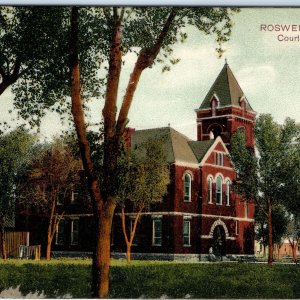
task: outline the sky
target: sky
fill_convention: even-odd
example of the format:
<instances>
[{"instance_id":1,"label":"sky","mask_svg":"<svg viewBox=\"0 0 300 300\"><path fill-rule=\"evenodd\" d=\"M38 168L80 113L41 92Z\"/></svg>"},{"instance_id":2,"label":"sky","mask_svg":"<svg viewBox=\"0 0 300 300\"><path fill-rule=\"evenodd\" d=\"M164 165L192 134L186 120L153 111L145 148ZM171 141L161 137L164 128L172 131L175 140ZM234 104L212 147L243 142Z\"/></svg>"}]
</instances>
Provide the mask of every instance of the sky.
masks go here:
<instances>
[{"instance_id":1,"label":"sky","mask_svg":"<svg viewBox=\"0 0 300 300\"><path fill-rule=\"evenodd\" d=\"M196 139L196 115L195 111L200 105L223 66L226 58L229 65L241 87L246 97L257 114L270 113L278 123L282 123L286 117L291 117L300 123L300 87L298 83L300 76L300 65L299 61L300 47L300 8L242 8L240 12L233 17L234 25L230 40L222 47L226 50L222 58L218 59L215 49L217 45L212 36L206 36L192 28L187 28L188 39L184 44L179 44L175 47L173 56L180 59L179 63L171 68L170 72L161 73L161 64L144 71L140 80L129 115L130 122L129 126L137 129L142 129L167 126L169 125L192 139ZM58 116L49 113L42 122L41 135L47 137L60 133L63 127L60 122ZM125 90L129 75L136 58L133 53L125 56L125 63L122 73L119 92L120 101ZM6 121L15 124L7 110L13 109L12 102L12 95L8 89L1 97L1 107L0 122ZM98 122L101 118L103 100L96 99L91 102L91 122ZM297 25L291 28L295 31L282 31L290 25Z\"/></svg>"}]
</instances>

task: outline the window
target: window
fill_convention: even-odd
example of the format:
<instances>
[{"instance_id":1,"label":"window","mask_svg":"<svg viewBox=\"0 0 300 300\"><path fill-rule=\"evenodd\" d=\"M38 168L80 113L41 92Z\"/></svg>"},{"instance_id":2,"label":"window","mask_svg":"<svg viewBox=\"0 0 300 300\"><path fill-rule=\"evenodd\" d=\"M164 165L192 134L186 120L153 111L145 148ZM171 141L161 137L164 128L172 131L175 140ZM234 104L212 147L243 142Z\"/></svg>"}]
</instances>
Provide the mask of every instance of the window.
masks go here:
<instances>
[{"instance_id":1,"label":"window","mask_svg":"<svg viewBox=\"0 0 300 300\"><path fill-rule=\"evenodd\" d=\"M184 219L183 222L183 245L186 246L190 246L190 220L188 220Z\"/></svg>"},{"instance_id":2,"label":"window","mask_svg":"<svg viewBox=\"0 0 300 300\"><path fill-rule=\"evenodd\" d=\"M224 153L220 152L215 152L214 161L215 159L215 164L220 166L224 166Z\"/></svg>"},{"instance_id":3,"label":"window","mask_svg":"<svg viewBox=\"0 0 300 300\"><path fill-rule=\"evenodd\" d=\"M61 220L57 226L56 235L56 244L58 245L62 245L64 244L65 234L65 221L63 220Z\"/></svg>"},{"instance_id":4,"label":"window","mask_svg":"<svg viewBox=\"0 0 300 300\"><path fill-rule=\"evenodd\" d=\"M215 116L216 114L216 109L218 106L218 101L215 97L211 100L211 104L212 116Z\"/></svg>"},{"instance_id":5,"label":"window","mask_svg":"<svg viewBox=\"0 0 300 300\"><path fill-rule=\"evenodd\" d=\"M77 201L78 199L78 192L76 190L72 189L71 194L71 203L73 203Z\"/></svg>"},{"instance_id":6,"label":"window","mask_svg":"<svg viewBox=\"0 0 300 300\"><path fill-rule=\"evenodd\" d=\"M239 223L236 219L235 224L235 234L238 235L239 233Z\"/></svg>"},{"instance_id":7,"label":"window","mask_svg":"<svg viewBox=\"0 0 300 300\"><path fill-rule=\"evenodd\" d=\"M212 183L213 181L211 177L209 177L207 183L207 189L208 203L210 203L211 205L212 201Z\"/></svg>"},{"instance_id":8,"label":"window","mask_svg":"<svg viewBox=\"0 0 300 300\"><path fill-rule=\"evenodd\" d=\"M153 219L153 235L152 244L155 246L161 246L162 242L162 219L158 218L160 219Z\"/></svg>"},{"instance_id":9,"label":"window","mask_svg":"<svg viewBox=\"0 0 300 300\"><path fill-rule=\"evenodd\" d=\"M245 218L248 218L248 203L246 200L244 204L245 214Z\"/></svg>"},{"instance_id":10,"label":"window","mask_svg":"<svg viewBox=\"0 0 300 300\"><path fill-rule=\"evenodd\" d=\"M226 206L230 206L230 184L231 184L229 180L227 180L226 183Z\"/></svg>"},{"instance_id":11,"label":"window","mask_svg":"<svg viewBox=\"0 0 300 300\"><path fill-rule=\"evenodd\" d=\"M184 201L186 202L190 202L191 200L191 175L189 174L185 174L184 179Z\"/></svg>"},{"instance_id":12,"label":"window","mask_svg":"<svg viewBox=\"0 0 300 300\"><path fill-rule=\"evenodd\" d=\"M222 178L220 175L217 177L216 184L216 204L221 205L222 205Z\"/></svg>"},{"instance_id":13,"label":"window","mask_svg":"<svg viewBox=\"0 0 300 300\"><path fill-rule=\"evenodd\" d=\"M63 205L64 203L64 193L60 192L59 194L58 192L57 199L57 205Z\"/></svg>"},{"instance_id":14,"label":"window","mask_svg":"<svg viewBox=\"0 0 300 300\"><path fill-rule=\"evenodd\" d=\"M78 219L75 219L71 221L71 244L74 245L78 245L78 226L79 228L78 223L79 225Z\"/></svg>"}]
</instances>

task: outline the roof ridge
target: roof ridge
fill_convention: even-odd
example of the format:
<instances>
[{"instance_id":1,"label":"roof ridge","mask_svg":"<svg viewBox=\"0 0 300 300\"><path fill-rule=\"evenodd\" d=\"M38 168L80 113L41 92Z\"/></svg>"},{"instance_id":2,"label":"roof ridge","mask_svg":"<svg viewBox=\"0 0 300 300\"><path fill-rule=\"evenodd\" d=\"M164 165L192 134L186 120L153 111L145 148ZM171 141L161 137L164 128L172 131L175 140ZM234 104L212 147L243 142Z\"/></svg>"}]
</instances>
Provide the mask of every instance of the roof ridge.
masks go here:
<instances>
[{"instance_id":1,"label":"roof ridge","mask_svg":"<svg viewBox=\"0 0 300 300\"><path fill-rule=\"evenodd\" d=\"M188 141L194 141L188 137L184 134L171 127L168 127L173 131L177 133L175 134L181 135L183 137Z\"/></svg>"}]
</instances>

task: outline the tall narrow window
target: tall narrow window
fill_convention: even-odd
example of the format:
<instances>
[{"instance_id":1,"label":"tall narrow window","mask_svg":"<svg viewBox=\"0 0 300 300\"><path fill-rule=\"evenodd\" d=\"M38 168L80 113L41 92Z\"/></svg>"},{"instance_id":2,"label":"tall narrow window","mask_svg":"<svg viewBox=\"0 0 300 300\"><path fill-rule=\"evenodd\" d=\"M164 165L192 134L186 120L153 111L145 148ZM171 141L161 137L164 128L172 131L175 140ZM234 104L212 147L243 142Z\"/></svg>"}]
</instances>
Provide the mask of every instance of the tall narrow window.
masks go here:
<instances>
[{"instance_id":1,"label":"tall narrow window","mask_svg":"<svg viewBox=\"0 0 300 300\"><path fill-rule=\"evenodd\" d=\"M217 115L216 114L217 100L215 99L214 98L211 102L212 117L213 116Z\"/></svg>"},{"instance_id":2,"label":"tall narrow window","mask_svg":"<svg viewBox=\"0 0 300 300\"><path fill-rule=\"evenodd\" d=\"M213 181L211 177L209 177L207 183L207 191L208 203L212 204L210 203L212 203L212 183Z\"/></svg>"},{"instance_id":3,"label":"tall narrow window","mask_svg":"<svg viewBox=\"0 0 300 300\"><path fill-rule=\"evenodd\" d=\"M78 198L78 192L74 189L72 189L71 194L71 203L77 202Z\"/></svg>"},{"instance_id":4,"label":"tall narrow window","mask_svg":"<svg viewBox=\"0 0 300 300\"><path fill-rule=\"evenodd\" d=\"M64 244L65 234L65 221L63 220L61 220L57 226L56 235L56 244L58 245L62 245Z\"/></svg>"},{"instance_id":5,"label":"tall narrow window","mask_svg":"<svg viewBox=\"0 0 300 300\"><path fill-rule=\"evenodd\" d=\"M226 182L226 206L230 206L230 182L228 179Z\"/></svg>"},{"instance_id":6,"label":"tall narrow window","mask_svg":"<svg viewBox=\"0 0 300 300\"><path fill-rule=\"evenodd\" d=\"M161 246L162 242L162 219L160 218L156 219L153 219L153 231L152 244L155 246Z\"/></svg>"},{"instance_id":7,"label":"tall narrow window","mask_svg":"<svg viewBox=\"0 0 300 300\"><path fill-rule=\"evenodd\" d=\"M222 166L224 165L224 154L220 152L218 152L217 155L217 165Z\"/></svg>"},{"instance_id":8,"label":"tall narrow window","mask_svg":"<svg viewBox=\"0 0 300 300\"><path fill-rule=\"evenodd\" d=\"M239 233L239 223L236 219L235 224L235 234L238 235Z\"/></svg>"},{"instance_id":9,"label":"tall narrow window","mask_svg":"<svg viewBox=\"0 0 300 300\"><path fill-rule=\"evenodd\" d=\"M222 177L220 176L218 176L216 182L216 204L221 205L222 205Z\"/></svg>"},{"instance_id":10,"label":"tall narrow window","mask_svg":"<svg viewBox=\"0 0 300 300\"><path fill-rule=\"evenodd\" d=\"M245 218L248 218L248 203L246 200L244 203L245 214Z\"/></svg>"},{"instance_id":11,"label":"tall narrow window","mask_svg":"<svg viewBox=\"0 0 300 300\"><path fill-rule=\"evenodd\" d=\"M184 201L186 202L190 202L191 200L191 175L189 174L185 174L184 179Z\"/></svg>"},{"instance_id":12,"label":"tall narrow window","mask_svg":"<svg viewBox=\"0 0 300 300\"><path fill-rule=\"evenodd\" d=\"M184 219L183 222L183 245L186 246L190 246L190 220L188 220Z\"/></svg>"},{"instance_id":13,"label":"tall narrow window","mask_svg":"<svg viewBox=\"0 0 300 300\"><path fill-rule=\"evenodd\" d=\"M79 224L78 219L75 219L71 221L71 244L74 245L78 245L78 230Z\"/></svg>"}]
</instances>

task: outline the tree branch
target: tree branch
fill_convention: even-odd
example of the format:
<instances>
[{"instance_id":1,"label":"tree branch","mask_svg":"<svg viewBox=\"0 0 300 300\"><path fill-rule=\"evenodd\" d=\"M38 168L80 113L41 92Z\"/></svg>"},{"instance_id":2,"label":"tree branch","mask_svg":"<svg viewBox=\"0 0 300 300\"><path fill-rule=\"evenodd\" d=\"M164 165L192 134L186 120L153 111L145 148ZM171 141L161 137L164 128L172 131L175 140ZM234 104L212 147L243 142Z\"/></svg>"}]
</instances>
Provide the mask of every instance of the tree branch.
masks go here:
<instances>
[{"instance_id":1,"label":"tree branch","mask_svg":"<svg viewBox=\"0 0 300 300\"><path fill-rule=\"evenodd\" d=\"M125 217L125 215L124 208L122 208L122 228L126 244L127 246L129 243L129 242L126 230Z\"/></svg>"},{"instance_id":2,"label":"tree branch","mask_svg":"<svg viewBox=\"0 0 300 300\"><path fill-rule=\"evenodd\" d=\"M91 154L89 142L87 138L85 121L84 116L83 108L82 107L80 89L81 91L80 76L80 71L78 53L78 7L73 6L71 14L71 27L70 50L71 81L71 93L72 109L71 109L74 121L77 136L81 154L83 166L88 179L88 185L91 195L93 199L93 205L95 213L96 213L95 201L100 202L102 198L100 189L91 158ZM101 210L101 205L97 207Z\"/></svg>"},{"instance_id":3,"label":"tree branch","mask_svg":"<svg viewBox=\"0 0 300 300\"><path fill-rule=\"evenodd\" d=\"M104 125L105 138L114 136L115 132L116 106L118 91L121 68L122 53L121 52L121 23L117 12L117 8L114 7L113 12L113 16L114 22L112 32L110 53L109 56L109 65L107 85L105 101L105 104L103 109Z\"/></svg>"},{"instance_id":4,"label":"tree branch","mask_svg":"<svg viewBox=\"0 0 300 300\"><path fill-rule=\"evenodd\" d=\"M132 73L131 74L123 100L122 104L118 118L117 125L117 133L119 137L122 135L125 128L128 122L127 118L128 114L133 98L133 96L140 78L142 71L152 65L160 50L162 46L164 40L168 33L174 19L176 15L175 9L172 9L165 23L154 44L150 49L145 49L147 48L142 49L138 57Z\"/></svg>"},{"instance_id":5,"label":"tree branch","mask_svg":"<svg viewBox=\"0 0 300 300\"><path fill-rule=\"evenodd\" d=\"M141 215L141 213L143 209L143 207L141 207L138 212L135 218L134 224L132 229L130 233L130 244L132 244L135 234L138 221Z\"/></svg>"}]
</instances>

